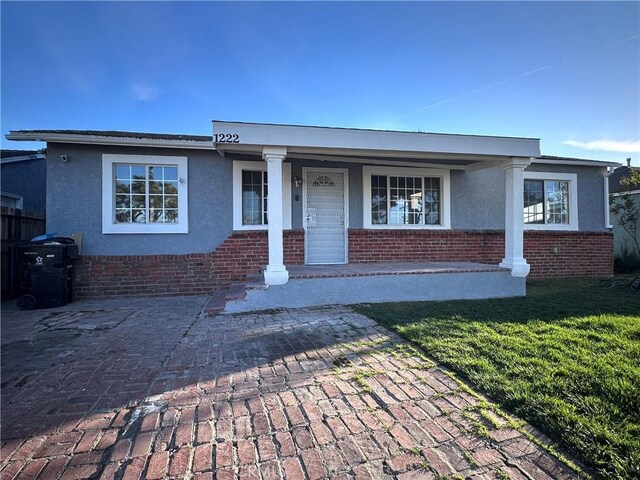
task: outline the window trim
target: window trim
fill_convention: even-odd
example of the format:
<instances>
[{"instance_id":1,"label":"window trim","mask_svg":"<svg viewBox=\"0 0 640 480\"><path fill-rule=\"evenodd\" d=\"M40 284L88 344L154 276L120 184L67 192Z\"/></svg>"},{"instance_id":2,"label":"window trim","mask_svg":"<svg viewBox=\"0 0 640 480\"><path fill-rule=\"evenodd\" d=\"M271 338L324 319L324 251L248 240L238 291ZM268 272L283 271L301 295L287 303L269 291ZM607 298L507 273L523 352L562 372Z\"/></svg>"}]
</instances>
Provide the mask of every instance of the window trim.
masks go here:
<instances>
[{"instance_id":1,"label":"window trim","mask_svg":"<svg viewBox=\"0 0 640 480\"><path fill-rule=\"evenodd\" d=\"M540 180L544 182L549 181L569 181L569 224L530 224L524 223L524 213L522 213L523 219L524 230L546 230L569 231L576 231L579 229L578 220L577 174L569 173L537 172L530 172L524 171L524 180ZM546 197L546 185L543 188ZM523 204L520 209L524 209L524 199ZM524 181L523 183L523 194L524 192Z\"/></svg>"},{"instance_id":2,"label":"window trim","mask_svg":"<svg viewBox=\"0 0 640 480\"><path fill-rule=\"evenodd\" d=\"M363 166L363 228L368 229L391 230L402 230L411 229L422 230L427 229L442 230L451 229L451 222L450 215L451 209L450 186L450 170L446 169L420 168L405 168L369 166ZM411 225L371 224L371 175L433 177L439 177L441 182L441 225Z\"/></svg>"},{"instance_id":3,"label":"window trim","mask_svg":"<svg viewBox=\"0 0 640 480\"><path fill-rule=\"evenodd\" d=\"M242 170L262 171L266 173L267 169L266 161L233 161L233 230L238 231L244 230L263 231L268 230L268 225L243 225L242 220ZM282 162L283 207L283 229L291 229L291 163Z\"/></svg>"},{"instance_id":4,"label":"window trim","mask_svg":"<svg viewBox=\"0 0 640 480\"><path fill-rule=\"evenodd\" d=\"M118 154L102 154L102 234L188 234L188 171L187 167L188 161L187 157L175 156L140 155ZM115 215L114 164L163 165L178 165L178 223L115 223Z\"/></svg>"}]
</instances>

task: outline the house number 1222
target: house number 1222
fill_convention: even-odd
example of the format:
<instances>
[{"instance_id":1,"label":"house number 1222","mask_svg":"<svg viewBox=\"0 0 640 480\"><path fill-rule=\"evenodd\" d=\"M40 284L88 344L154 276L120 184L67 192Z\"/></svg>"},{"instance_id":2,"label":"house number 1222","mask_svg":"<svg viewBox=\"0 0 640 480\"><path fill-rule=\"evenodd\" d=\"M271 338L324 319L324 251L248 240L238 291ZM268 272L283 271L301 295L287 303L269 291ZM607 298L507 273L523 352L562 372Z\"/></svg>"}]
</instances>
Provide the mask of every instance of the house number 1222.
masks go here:
<instances>
[{"instance_id":1,"label":"house number 1222","mask_svg":"<svg viewBox=\"0 0 640 480\"><path fill-rule=\"evenodd\" d=\"M237 134L226 134L222 133L224 134L215 134L213 135L214 139L214 143L239 143L239 135Z\"/></svg>"}]
</instances>

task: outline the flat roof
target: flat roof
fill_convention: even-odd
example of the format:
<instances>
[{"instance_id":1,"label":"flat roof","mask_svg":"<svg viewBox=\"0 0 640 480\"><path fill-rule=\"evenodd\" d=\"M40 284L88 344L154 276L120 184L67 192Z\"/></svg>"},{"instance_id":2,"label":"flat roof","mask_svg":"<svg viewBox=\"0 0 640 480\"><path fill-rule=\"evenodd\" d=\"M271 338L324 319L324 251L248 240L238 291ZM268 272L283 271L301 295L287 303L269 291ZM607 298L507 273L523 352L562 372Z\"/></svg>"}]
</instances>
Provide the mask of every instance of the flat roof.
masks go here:
<instances>
[{"instance_id":1,"label":"flat roof","mask_svg":"<svg viewBox=\"0 0 640 480\"><path fill-rule=\"evenodd\" d=\"M173 134L109 130L104 131L94 130L46 130L12 130L6 136L7 140L26 141L41 141L55 143L91 144L137 146L146 147L214 149L213 136Z\"/></svg>"},{"instance_id":2,"label":"flat roof","mask_svg":"<svg viewBox=\"0 0 640 480\"><path fill-rule=\"evenodd\" d=\"M213 120L214 133L234 134L238 136L238 143L213 142L213 136L112 130L45 129L11 131L5 137L10 140L25 141L42 141L56 143L68 143L142 146L172 148L217 149L222 153L250 154L261 153L264 146L285 146L289 156L317 154L329 156L354 156L372 158L429 159L441 159L453 162L471 163L475 161L496 159L512 156L533 158L535 163L593 166L619 166L619 163L580 158L540 155L538 138L403 131L246 122L233 122ZM38 151L14 150L3 150L3 157L17 154L21 156L36 155Z\"/></svg>"},{"instance_id":3,"label":"flat roof","mask_svg":"<svg viewBox=\"0 0 640 480\"><path fill-rule=\"evenodd\" d=\"M108 130L104 131L98 130L48 129L40 129L38 130L22 130L10 131L6 138L22 135L49 137L56 135L90 136L97 137L126 138L151 139L211 142L212 138L209 136L189 135L183 134L171 134Z\"/></svg>"},{"instance_id":4,"label":"flat roof","mask_svg":"<svg viewBox=\"0 0 640 480\"><path fill-rule=\"evenodd\" d=\"M267 126L297 127L345 130L379 132L404 133L417 134L440 135L463 136L471 136L485 138L516 138L534 140L541 140L537 137L526 137L504 136L490 135L468 134L434 132L428 132L419 130L413 131L401 130L381 129L350 127L323 126L319 125L284 124L276 123L265 123L253 122L220 120L214 119L211 123L220 123L248 125Z\"/></svg>"},{"instance_id":5,"label":"flat roof","mask_svg":"<svg viewBox=\"0 0 640 480\"><path fill-rule=\"evenodd\" d=\"M545 155L541 155L533 160L536 163L556 164L565 165L591 166L614 167L621 165L619 162L604 161L600 160L569 157L565 157Z\"/></svg>"},{"instance_id":6,"label":"flat roof","mask_svg":"<svg viewBox=\"0 0 640 480\"><path fill-rule=\"evenodd\" d=\"M437 156L469 156L478 161L488 157L496 158L513 157L536 157L540 155L540 139L454 134L449 134L311 126L219 121L215 119L212 123L217 149L224 152L260 150L265 147L286 147L288 153L319 153L349 155L353 153L392 156L406 154Z\"/></svg>"}]
</instances>

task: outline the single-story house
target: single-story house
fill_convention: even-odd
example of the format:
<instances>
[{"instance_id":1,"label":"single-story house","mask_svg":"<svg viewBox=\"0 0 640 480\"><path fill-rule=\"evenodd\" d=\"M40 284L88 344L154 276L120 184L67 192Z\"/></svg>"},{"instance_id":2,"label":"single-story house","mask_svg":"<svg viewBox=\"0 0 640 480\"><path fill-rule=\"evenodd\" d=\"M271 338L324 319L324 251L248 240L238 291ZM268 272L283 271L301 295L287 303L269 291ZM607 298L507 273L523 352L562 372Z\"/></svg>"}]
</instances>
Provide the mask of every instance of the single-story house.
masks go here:
<instances>
[{"instance_id":1,"label":"single-story house","mask_svg":"<svg viewBox=\"0 0 640 480\"><path fill-rule=\"evenodd\" d=\"M1 206L8 208L24 210L45 214L46 194L46 154L40 151L30 150L8 150L2 149L0 162Z\"/></svg>"},{"instance_id":2,"label":"single-story house","mask_svg":"<svg viewBox=\"0 0 640 480\"><path fill-rule=\"evenodd\" d=\"M36 236L44 233L45 223L46 189L46 155L43 151L27 150L1 149L0 156L0 280L2 300L11 299L15 293L15 260L11 245L17 242L27 241Z\"/></svg>"},{"instance_id":3,"label":"single-story house","mask_svg":"<svg viewBox=\"0 0 640 480\"><path fill-rule=\"evenodd\" d=\"M113 131L57 130L22 130L9 132L7 139L47 142L48 162L47 195L47 230L62 233L83 232L82 256L76 268L75 289L76 296L204 294L250 279L270 288L257 289L252 295L266 296L254 306L278 306L394 300L495 297L525 295L525 277L606 276L612 273L613 239L609 229L607 173L615 163L540 155L540 139L214 121L212 136L154 134Z\"/></svg>"}]
</instances>

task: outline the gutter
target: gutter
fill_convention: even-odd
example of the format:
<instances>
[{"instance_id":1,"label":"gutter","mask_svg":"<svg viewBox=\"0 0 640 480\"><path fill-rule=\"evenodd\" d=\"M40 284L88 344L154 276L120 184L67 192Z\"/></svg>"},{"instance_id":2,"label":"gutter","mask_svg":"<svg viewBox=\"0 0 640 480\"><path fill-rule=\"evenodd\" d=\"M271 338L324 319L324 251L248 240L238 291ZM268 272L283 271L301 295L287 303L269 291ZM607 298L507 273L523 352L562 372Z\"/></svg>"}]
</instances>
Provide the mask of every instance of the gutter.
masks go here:
<instances>
[{"instance_id":1,"label":"gutter","mask_svg":"<svg viewBox=\"0 0 640 480\"><path fill-rule=\"evenodd\" d=\"M162 148L207 149L215 150L215 148L212 137L211 142L206 142L179 140L165 140L159 139L135 138L73 135L63 134L47 133L40 135L28 134L15 132L4 135L8 140L21 141L37 141L53 143L88 144L93 144L123 146L157 147Z\"/></svg>"},{"instance_id":2,"label":"gutter","mask_svg":"<svg viewBox=\"0 0 640 480\"><path fill-rule=\"evenodd\" d=\"M33 154L31 155L27 155L11 157L5 157L0 160L0 164L6 164L24 161L35 160L46 159L46 154Z\"/></svg>"},{"instance_id":3,"label":"gutter","mask_svg":"<svg viewBox=\"0 0 640 480\"><path fill-rule=\"evenodd\" d=\"M594 167L598 166L605 167L616 167L621 166L621 163L615 162L602 161L592 160L556 160L536 158L532 158L531 162L535 164L565 165L582 166L589 166Z\"/></svg>"}]
</instances>

